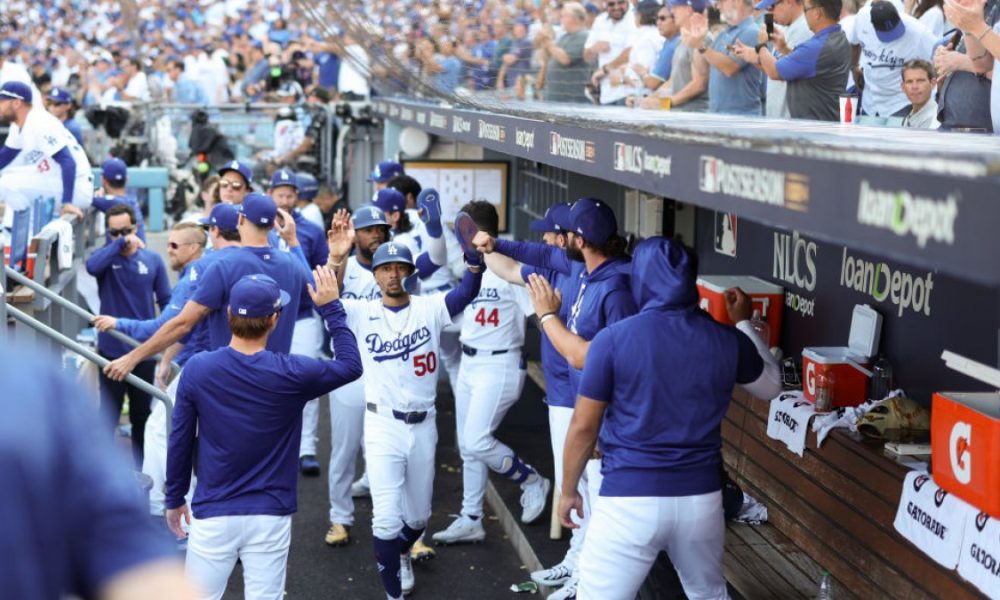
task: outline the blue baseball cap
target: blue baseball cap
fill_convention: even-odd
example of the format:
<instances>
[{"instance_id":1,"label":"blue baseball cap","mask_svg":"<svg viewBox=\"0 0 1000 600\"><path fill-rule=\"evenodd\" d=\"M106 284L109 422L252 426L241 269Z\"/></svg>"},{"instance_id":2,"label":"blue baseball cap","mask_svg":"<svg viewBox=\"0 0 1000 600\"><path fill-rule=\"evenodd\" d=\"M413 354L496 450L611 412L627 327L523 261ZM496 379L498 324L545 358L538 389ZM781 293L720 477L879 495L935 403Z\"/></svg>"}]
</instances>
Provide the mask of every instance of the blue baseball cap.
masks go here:
<instances>
[{"instance_id":1,"label":"blue baseball cap","mask_svg":"<svg viewBox=\"0 0 1000 600\"><path fill-rule=\"evenodd\" d=\"M127 179L127 166L125 162L117 158L112 158L107 160L103 163L101 168L102 172L102 177L108 181L117 184L124 184Z\"/></svg>"},{"instance_id":2,"label":"blue baseball cap","mask_svg":"<svg viewBox=\"0 0 1000 600\"><path fill-rule=\"evenodd\" d=\"M704 12L711 3L707 0L669 0L668 4L670 8L681 6L689 6L696 12Z\"/></svg>"},{"instance_id":3,"label":"blue baseball cap","mask_svg":"<svg viewBox=\"0 0 1000 600\"><path fill-rule=\"evenodd\" d=\"M548 208L543 218L534 220L530 225L531 230L539 233L554 232L564 232L566 228L571 207L570 203L564 203L560 202L553 205Z\"/></svg>"},{"instance_id":4,"label":"blue baseball cap","mask_svg":"<svg viewBox=\"0 0 1000 600\"><path fill-rule=\"evenodd\" d=\"M870 13L870 19L876 34L877 39L883 43L889 43L897 40L905 34L906 28L901 18L897 9L892 3L887 0L879 0L871 4Z\"/></svg>"},{"instance_id":5,"label":"blue baseball cap","mask_svg":"<svg viewBox=\"0 0 1000 600\"><path fill-rule=\"evenodd\" d=\"M767 11L771 9L776 4L777 0L762 0L753 6L757 10L763 10Z\"/></svg>"},{"instance_id":6,"label":"blue baseball cap","mask_svg":"<svg viewBox=\"0 0 1000 600\"><path fill-rule=\"evenodd\" d=\"M273 278L263 274L252 274L243 277L233 285L229 295L229 308L233 315L245 318L254 318L268 316L278 311L288 304L290 296L287 292L281 289Z\"/></svg>"},{"instance_id":7,"label":"blue baseball cap","mask_svg":"<svg viewBox=\"0 0 1000 600\"><path fill-rule=\"evenodd\" d=\"M404 195L399 191L393 188L388 188L377 191L373 196L372 203L386 213L402 211L406 206L406 200Z\"/></svg>"},{"instance_id":8,"label":"blue baseball cap","mask_svg":"<svg viewBox=\"0 0 1000 600\"><path fill-rule=\"evenodd\" d=\"M381 161L376 166L368 178L368 182L381 183L385 183L396 176L404 174L404 169L400 163L393 161Z\"/></svg>"},{"instance_id":9,"label":"blue baseball cap","mask_svg":"<svg viewBox=\"0 0 1000 600\"><path fill-rule=\"evenodd\" d=\"M29 85L20 81L6 81L0 88L0 100L21 100L25 102L31 102L32 98L32 90Z\"/></svg>"},{"instance_id":10,"label":"blue baseball cap","mask_svg":"<svg viewBox=\"0 0 1000 600\"><path fill-rule=\"evenodd\" d=\"M312 200L317 196L319 189L319 184L317 180L313 175L304 172L296 173L296 180L299 193L299 198L302 200Z\"/></svg>"},{"instance_id":11,"label":"blue baseball cap","mask_svg":"<svg viewBox=\"0 0 1000 600\"><path fill-rule=\"evenodd\" d=\"M569 213L570 231L582 237L586 241L592 244L605 244L617 231L618 227L615 215L611 208L601 200L590 198L580 198L573 205Z\"/></svg>"},{"instance_id":12,"label":"blue baseball cap","mask_svg":"<svg viewBox=\"0 0 1000 600\"><path fill-rule=\"evenodd\" d=\"M46 97L49 101L62 104L68 104L72 102L72 96L66 88L52 87Z\"/></svg>"},{"instance_id":13,"label":"blue baseball cap","mask_svg":"<svg viewBox=\"0 0 1000 600\"><path fill-rule=\"evenodd\" d=\"M248 220L256 225L265 226L269 226L273 224L277 213L277 207L273 199L262 193L256 192L248 193L239 207L239 211Z\"/></svg>"},{"instance_id":14,"label":"blue baseball cap","mask_svg":"<svg viewBox=\"0 0 1000 600\"><path fill-rule=\"evenodd\" d=\"M213 207L208 217L202 218L199 222L203 225L213 226L225 231L235 231L238 227L238 219L239 211L236 206L225 202L220 202Z\"/></svg>"},{"instance_id":15,"label":"blue baseball cap","mask_svg":"<svg viewBox=\"0 0 1000 600\"><path fill-rule=\"evenodd\" d=\"M376 226L388 226L384 213L380 208L373 204L365 204L355 210L352 216L355 229L364 229Z\"/></svg>"},{"instance_id":16,"label":"blue baseball cap","mask_svg":"<svg viewBox=\"0 0 1000 600\"><path fill-rule=\"evenodd\" d=\"M218 173L220 177L227 172L232 171L239 173L244 179L249 189L252 187L252 171L249 165L247 165L236 160L232 160L218 169Z\"/></svg>"},{"instance_id":17,"label":"blue baseball cap","mask_svg":"<svg viewBox=\"0 0 1000 600\"><path fill-rule=\"evenodd\" d=\"M373 270L382 265L395 262L402 263L415 267L412 256L408 247L404 244L390 241L380 245L373 256L372 265Z\"/></svg>"},{"instance_id":18,"label":"blue baseball cap","mask_svg":"<svg viewBox=\"0 0 1000 600\"><path fill-rule=\"evenodd\" d=\"M299 188L297 176L288 169L283 168L275 171L270 180L270 188L273 189L280 186L289 186L295 188L297 192Z\"/></svg>"}]
</instances>

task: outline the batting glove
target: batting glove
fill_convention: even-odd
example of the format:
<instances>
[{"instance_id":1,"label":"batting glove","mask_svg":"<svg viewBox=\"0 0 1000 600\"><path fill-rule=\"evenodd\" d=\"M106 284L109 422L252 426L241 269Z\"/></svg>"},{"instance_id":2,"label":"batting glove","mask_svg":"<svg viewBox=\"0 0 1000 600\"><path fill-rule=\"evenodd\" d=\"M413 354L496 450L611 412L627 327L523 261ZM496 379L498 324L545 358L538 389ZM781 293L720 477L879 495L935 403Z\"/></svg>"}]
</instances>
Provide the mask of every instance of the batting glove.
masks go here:
<instances>
[{"instance_id":1,"label":"batting glove","mask_svg":"<svg viewBox=\"0 0 1000 600\"><path fill-rule=\"evenodd\" d=\"M442 212L441 208L440 197L437 191L432 188L424 188L419 194L417 198L417 204L421 218L429 235L435 238L440 238L443 232L441 221L441 216Z\"/></svg>"}]
</instances>

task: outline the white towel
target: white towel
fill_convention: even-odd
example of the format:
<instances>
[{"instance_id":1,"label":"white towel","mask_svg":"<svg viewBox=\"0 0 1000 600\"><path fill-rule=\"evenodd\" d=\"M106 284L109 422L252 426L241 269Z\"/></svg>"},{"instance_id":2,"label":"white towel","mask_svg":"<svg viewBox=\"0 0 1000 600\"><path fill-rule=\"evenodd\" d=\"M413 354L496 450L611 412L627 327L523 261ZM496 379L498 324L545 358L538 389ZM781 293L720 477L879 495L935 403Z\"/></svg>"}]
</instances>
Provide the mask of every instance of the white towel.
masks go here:
<instances>
[{"instance_id":1,"label":"white towel","mask_svg":"<svg viewBox=\"0 0 1000 600\"><path fill-rule=\"evenodd\" d=\"M809 420L815 413L814 405L805 399L801 391L783 392L771 401L767 425L767 435L773 439L783 441L790 450L800 456L804 455L805 446Z\"/></svg>"},{"instance_id":2,"label":"white towel","mask_svg":"<svg viewBox=\"0 0 1000 600\"><path fill-rule=\"evenodd\" d=\"M817 434L817 447L819 447L832 430L839 427L848 429L854 432L858 431L857 426L859 419L873 408L893 397L904 395L903 389L896 389L883 399L878 401L870 400L855 407L844 407L826 414L820 415L813 421L812 428Z\"/></svg>"},{"instance_id":3,"label":"white towel","mask_svg":"<svg viewBox=\"0 0 1000 600\"><path fill-rule=\"evenodd\" d=\"M739 522L754 525L760 524L768 520L768 512L766 507L753 497L744 491L744 501L739 513L733 520Z\"/></svg>"},{"instance_id":4,"label":"white towel","mask_svg":"<svg viewBox=\"0 0 1000 600\"><path fill-rule=\"evenodd\" d=\"M55 231L57 235L57 246L58 268L62 270L70 268L73 263L73 254L74 246L73 227L68 221L61 219L54 219L43 227L42 232L49 230Z\"/></svg>"}]
</instances>

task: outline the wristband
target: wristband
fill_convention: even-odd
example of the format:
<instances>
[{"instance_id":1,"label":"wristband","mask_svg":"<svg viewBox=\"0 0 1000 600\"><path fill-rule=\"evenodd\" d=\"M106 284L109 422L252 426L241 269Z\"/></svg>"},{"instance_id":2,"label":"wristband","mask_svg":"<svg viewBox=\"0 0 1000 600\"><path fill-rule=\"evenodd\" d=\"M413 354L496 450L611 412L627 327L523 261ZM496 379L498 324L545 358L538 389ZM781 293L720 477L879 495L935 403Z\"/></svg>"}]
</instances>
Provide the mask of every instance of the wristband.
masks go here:
<instances>
[{"instance_id":1,"label":"wristband","mask_svg":"<svg viewBox=\"0 0 1000 600\"><path fill-rule=\"evenodd\" d=\"M992 31L992 30L987 24L987 27L981 34L977 36L977 41L981 42L986 35Z\"/></svg>"},{"instance_id":2,"label":"wristband","mask_svg":"<svg viewBox=\"0 0 1000 600\"><path fill-rule=\"evenodd\" d=\"M767 47L767 43L759 43L754 47L755 51L755 54L759 54L760 50L763 48Z\"/></svg>"},{"instance_id":3,"label":"wristband","mask_svg":"<svg viewBox=\"0 0 1000 600\"><path fill-rule=\"evenodd\" d=\"M544 325L547 320L558 318L558 314L555 312L550 312L540 316L539 321L540 325Z\"/></svg>"}]
</instances>

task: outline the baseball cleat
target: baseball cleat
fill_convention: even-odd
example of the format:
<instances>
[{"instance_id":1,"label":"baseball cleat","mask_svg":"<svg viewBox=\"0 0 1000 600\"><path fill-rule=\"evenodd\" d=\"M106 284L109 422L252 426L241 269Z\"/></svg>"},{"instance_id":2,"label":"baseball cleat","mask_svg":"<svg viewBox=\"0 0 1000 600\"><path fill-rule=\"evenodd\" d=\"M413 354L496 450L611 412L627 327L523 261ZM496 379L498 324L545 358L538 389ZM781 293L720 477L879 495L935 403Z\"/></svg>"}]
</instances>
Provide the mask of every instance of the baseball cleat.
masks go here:
<instances>
[{"instance_id":1,"label":"baseball cleat","mask_svg":"<svg viewBox=\"0 0 1000 600\"><path fill-rule=\"evenodd\" d=\"M552 567L531 573L530 578L536 583L543 586L555 588L566 584L572 577L573 569L569 567L563 562Z\"/></svg>"},{"instance_id":2,"label":"baseball cleat","mask_svg":"<svg viewBox=\"0 0 1000 600\"><path fill-rule=\"evenodd\" d=\"M409 595L413 591L415 584L415 580L411 557L404 554L400 556L400 569L399 573L402 591L404 595Z\"/></svg>"},{"instance_id":3,"label":"baseball cleat","mask_svg":"<svg viewBox=\"0 0 1000 600\"><path fill-rule=\"evenodd\" d=\"M436 551L432 548L426 545L422 537L413 544L409 554L412 560L418 562L422 562L433 559L436 555Z\"/></svg>"},{"instance_id":4,"label":"baseball cleat","mask_svg":"<svg viewBox=\"0 0 1000 600\"><path fill-rule=\"evenodd\" d=\"M542 514L545 508L547 497L551 487L551 483L548 479L538 475L536 481L522 485L522 493L520 501L523 508L522 515L522 523L529 524L538 519Z\"/></svg>"},{"instance_id":5,"label":"baseball cleat","mask_svg":"<svg viewBox=\"0 0 1000 600\"><path fill-rule=\"evenodd\" d=\"M356 498L365 497L370 495L370 488L366 472L359 479L352 483L351 488L351 497Z\"/></svg>"},{"instance_id":6,"label":"baseball cleat","mask_svg":"<svg viewBox=\"0 0 1000 600\"><path fill-rule=\"evenodd\" d=\"M313 477L319 476L321 468L320 464L314 455L304 455L300 457L300 471L304 476Z\"/></svg>"},{"instance_id":7,"label":"baseball cleat","mask_svg":"<svg viewBox=\"0 0 1000 600\"><path fill-rule=\"evenodd\" d=\"M548 596L548 600L574 600L577 596L577 589L579 580L578 575L574 575L565 585Z\"/></svg>"},{"instance_id":8,"label":"baseball cleat","mask_svg":"<svg viewBox=\"0 0 1000 600\"><path fill-rule=\"evenodd\" d=\"M325 536L325 543L331 546L343 546L350 542L350 535L346 526L338 523L331 523L330 527Z\"/></svg>"},{"instance_id":9,"label":"baseball cleat","mask_svg":"<svg viewBox=\"0 0 1000 600\"><path fill-rule=\"evenodd\" d=\"M446 544L480 542L484 539L486 534L482 524L481 519L473 519L465 515L459 515L446 529L433 534L432 538L435 543Z\"/></svg>"}]
</instances>

